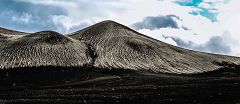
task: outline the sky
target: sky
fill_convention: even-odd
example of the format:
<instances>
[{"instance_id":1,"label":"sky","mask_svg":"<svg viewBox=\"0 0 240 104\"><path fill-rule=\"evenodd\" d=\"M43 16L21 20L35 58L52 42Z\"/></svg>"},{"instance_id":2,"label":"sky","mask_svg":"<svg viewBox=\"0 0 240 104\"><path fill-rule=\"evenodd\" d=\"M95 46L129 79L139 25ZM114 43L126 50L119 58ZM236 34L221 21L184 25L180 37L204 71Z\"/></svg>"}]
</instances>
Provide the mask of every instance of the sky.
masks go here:
<instances>
[{"instance_id":1,"label":"sky","mask_svg":"<svg viewBox=\"0 0 240 104\"><path fill-rule=\"evenodd\" d=\"M45 30L51 30L66 34L82 29L104 20L113 20L129 27L139 32L167 43L188 49L211 53L235 56L240 56L240 29L237 28L240 26L240 0L0 0L0 27L27 32L35 32Z\"/></svg>"}]
</instances>

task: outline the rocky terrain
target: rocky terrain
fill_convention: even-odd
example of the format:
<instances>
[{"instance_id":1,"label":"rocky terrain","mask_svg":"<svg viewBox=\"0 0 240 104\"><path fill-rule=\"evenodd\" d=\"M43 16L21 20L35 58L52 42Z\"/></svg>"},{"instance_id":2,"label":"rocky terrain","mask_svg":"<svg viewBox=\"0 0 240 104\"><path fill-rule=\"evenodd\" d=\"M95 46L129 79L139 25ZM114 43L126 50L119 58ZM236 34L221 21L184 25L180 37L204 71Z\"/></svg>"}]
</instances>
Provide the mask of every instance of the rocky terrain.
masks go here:
<instances>
[{"instance_id":1,"label":"rocky terrain","mask_svg":"<svg viewBox=\"0 0 240 104\"><path fill-rule=\"evenodd\" d=\"M240 58L236 57L213 54L184 49L168 44L139 33L125 26L113 21L104 21L76 32L64 35L53 31L43 31L35 33L27 33L14 31L6 29L0 28L0 102L3 103L62 103L154 103L184 103L217 104L215 103L231 104L240 103L240 79Z\"/></svg>"}]
</instances>

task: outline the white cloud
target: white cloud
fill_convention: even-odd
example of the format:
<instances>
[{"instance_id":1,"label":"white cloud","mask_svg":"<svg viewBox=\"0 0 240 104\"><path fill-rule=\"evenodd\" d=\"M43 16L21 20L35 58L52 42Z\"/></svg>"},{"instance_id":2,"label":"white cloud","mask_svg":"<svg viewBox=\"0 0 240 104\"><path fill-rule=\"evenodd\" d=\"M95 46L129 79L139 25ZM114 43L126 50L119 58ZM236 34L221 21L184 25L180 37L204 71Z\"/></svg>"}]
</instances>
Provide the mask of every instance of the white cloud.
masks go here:
<instances>
[{"instance_id":1,"label":"white cloud","mask_svg":"<svg viewBox=\"0 0 240 104\"><path fill-rule=\"evenodd\" d=\"M16 21L23 22L27 24L29 24L29 22L31 22L32 15L27 13L24 13L20 15L13 15L12 17L12 21Z\"/></svg>"},{"instance_id":2,"label":"white cloud","mask_svg":"<svg viewBox=\"0 0 240 104\"><path fill-rule=\"evenodd\" d=\"M53 20L54 24L58 26L60 32L65 33L71 32L70 30L75 27L86 23L91 25L97 22L110 18L115 16L123 10L124 10L124 7L122 5L121 0L103 0L105 1L94 0L88 1L90 0L19 0L16 2L26 2L31 3L35 5L40 5L53 6L60 7L66 10L67 11L67 15L53 15L51 16Z\"/></svg>"},{"instance_id":3,"label":"white cloud","mask_svg":"<svg viewBox=\"0 0 240 104\"><path fill-rule=\"evenodd\" d=\"M167 34L162 33L161 30L154 30L146 29L142 29L138 31L140 32L151 37L162 41L172 45L177 46L176 42L171 39L162 37Z\"/></svg>"},{"instance_id":4,"label":"white cloud","mask_svg":"<svg viewBox=\"0 0 240 104\"><path fill-rule=\"evenodd\" d=\"M205 2L203 2L199 4L199 7L209 9L213 9L213 7L209 4Z\"/></svg>"},{"instance_id":5,"label":"white cloud","mask_svg":"<svg viewBox=\"0 0 240 104\"><path fill-rule=\"evenodd\" d=\"M240 14L239 9L240 11L240 5L239 7L240 1L238 0L231 0L228 4L224 5L218 7L220 12L219 16L218 17L219 22L218 27L220 29L223 31L227 31L228 35L227 33L228 36L224 36L228 38L230 33L231 35L231 36L234 40L238 42L238 43L235 42L232 46L234 50L234 54L238 54L239 56L240 50L240 46L239 48L240 44L239 42L240 38L240 32L239 28L240 24Z\"/></svg>"},{"instance_id":6,"label":"white cloud","mask_svg":"<svg viewBox=\"0 0 240 104\"><path fill-rule=\"evenodd\" d=\"M239 46L240 46L239 42L240 38L240 31L237 26L240 26L240 14L239 9L240 11L240 5L239 7L240 1L238 0L233 0L228 3L224 4L225 2L225 0L206 0L203 2L224 2L224 3L216 3L213 5L205 5L204 9L205 8L217 9L215 10L211 10L215 13L218 13L218 21L214 23L207 18L200 15L190 15L189 12L193 10L199 8L194 8L182 6L179 6L172 3L171 0L166 0L162 2L161 3L161 4L156 3L152 4L151 10L155 11L155 10L160 12L151 13L153 14L160 14L164 15L169 14L173 14L178 16L184 21L178 21L178 24L186 27L192 30L190 31L186 31L182 29L177 29L167 28L156 30L151 31L149 30L142 30L138 31L141 32L150 36L169 43L175 45L177 44L172 41L167 40L169 41L163 40L165 39L160 36L163 34L167 36L175 36L179 37L184 40L191 41L192 41L196 44L204 44L208 42L212 37L217 36L222 37L224 42L228 44L232 50L231 53L227 53L230 55L240 55L240 50ZM157 5L163 8L160 8L156 7L154 10L155 5ZM168 13L164 12L167 11Z\"/></svg>"}]
</instances>

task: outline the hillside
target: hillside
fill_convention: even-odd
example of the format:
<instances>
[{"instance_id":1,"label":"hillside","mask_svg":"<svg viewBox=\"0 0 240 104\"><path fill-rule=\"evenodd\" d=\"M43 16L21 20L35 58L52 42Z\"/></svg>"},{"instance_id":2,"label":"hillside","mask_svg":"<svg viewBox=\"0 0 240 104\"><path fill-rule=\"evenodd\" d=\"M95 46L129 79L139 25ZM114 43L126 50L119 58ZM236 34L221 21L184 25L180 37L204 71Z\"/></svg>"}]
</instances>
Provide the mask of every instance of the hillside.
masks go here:
<instances>
[{"instance_id":1,"label":"hillside","mask_svg":"<svg viewBox=\"0 0 240 104\"><path fill-rule=\"evenodd\" d=\"M135 70L143 70L147 71L168 73L185 74L201 73L220 69L224 67L234 67L240 65L240 58L205 53L188 50L173 46L162 42L139 33L127 27L113 21L105 21L89 27L85 29L69 34L69 36L80 41L85 41L93 47L96 52L97 56L94 66L96 67L105 68L128 69Z\"/></svg>"},{"instance_id":2,"label":"hillside","mask_svg":"<svg viewBox=\"0 0 240 104\"><path fill-rule=\"evenodd\" d=\"M91 62L91 59L85 53L88 49L88 47L83 43L79 41L70 38L55 32L49 31L41 31L43 32L39 32L19 37L3 43L0 48L0 54L1 58L0 63L0 68L7 69L21 67L28 67L47 66L77 66L81 67Z\"/></svg>"},{"instance_id":3,"label":"hillside","mask_svg":"<svg viewBox=\"0 0 240 104\"><path fill-rule=\"evenodd\" d=\"M55 66L70 67L79 67L79 70L82 70L82 67L89 68L115 70L120 69L124 69L138 71L144 71L161 73L182 74L192 74L215 71L221 69L234 69L239 68L240 62L240 58L220 55L211 54L189 50L173 46L139 33L127 27L113 21L104 21L79 31L67 35L63 35L52 31L45 31L34 33L26 33L3 29L0 32L1 36L0 57L1 55L0 66L1 69L9 69L21 67Z\"/></svg>"}]
</instances>

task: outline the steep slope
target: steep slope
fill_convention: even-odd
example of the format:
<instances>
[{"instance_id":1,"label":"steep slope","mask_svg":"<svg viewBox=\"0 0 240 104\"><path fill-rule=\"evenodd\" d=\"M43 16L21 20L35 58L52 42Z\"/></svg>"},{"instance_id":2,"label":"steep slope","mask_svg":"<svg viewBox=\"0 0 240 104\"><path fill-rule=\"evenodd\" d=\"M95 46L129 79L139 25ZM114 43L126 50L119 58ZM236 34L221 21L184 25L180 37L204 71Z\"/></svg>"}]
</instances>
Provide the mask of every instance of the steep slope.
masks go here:
<instances>
[{"instance_id":1,"label":"steep slope","mask_svg":"<svg viewBox=\"0 0 240 104\"><path fill-rule=\"evenodd\" d=\"M0 47L0 54L1 58L0 63L0 67L1 69L5 69L21 67L27 67L48 66L57 66L61 67L74 66L81 67L91 62L91 58L87 56L86 52L89 48L83 43L78 41L55 32L49 31L41 31L43 32L39 32L28 35L25 35L9 41L3 42L1 46Z\"/></svg>"},{"instance_id":2,"label":"steep slope","mask_svg":"<svg viewBox=\"0 0 240 104\"><path fill-rule=\"evenodd\" d=\"M96 58L94 64L95 67L101 68L114 69L121 69L142 70L149 71L166 73L183 74L191 74L207 72L225 68L233 69L240 66L240 58L227 56L218 55L210 54L188 50L176 47L162 42L151 38L137 32L127 27L113 21L104 21L97 24L76 32L69 34L69 36L80 41L83 41L88 44L92 46L96 52Z\"/></svg>"}]
</instances>

